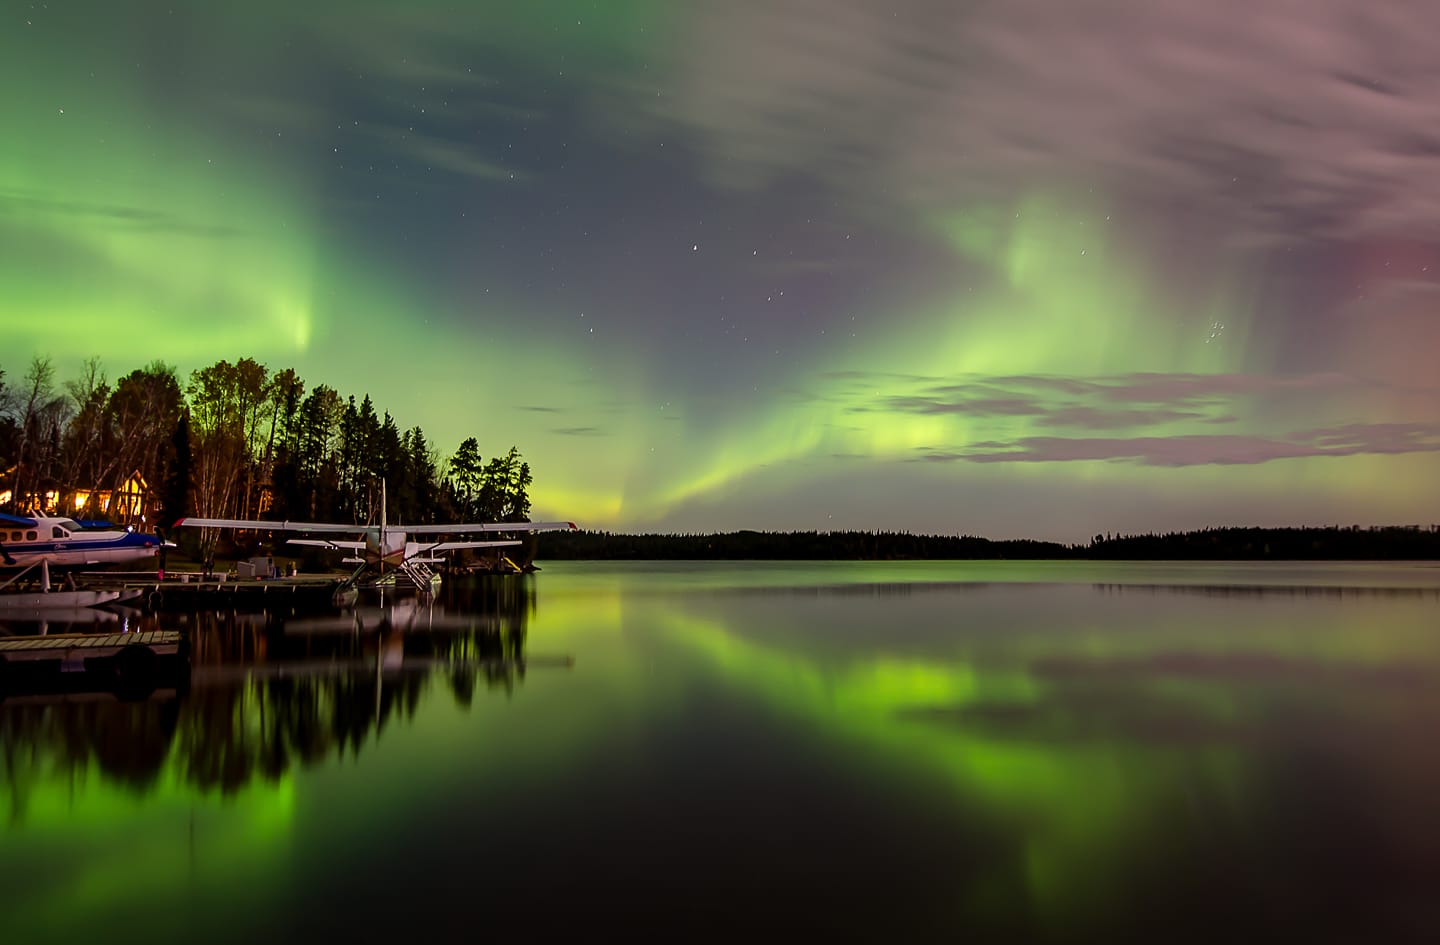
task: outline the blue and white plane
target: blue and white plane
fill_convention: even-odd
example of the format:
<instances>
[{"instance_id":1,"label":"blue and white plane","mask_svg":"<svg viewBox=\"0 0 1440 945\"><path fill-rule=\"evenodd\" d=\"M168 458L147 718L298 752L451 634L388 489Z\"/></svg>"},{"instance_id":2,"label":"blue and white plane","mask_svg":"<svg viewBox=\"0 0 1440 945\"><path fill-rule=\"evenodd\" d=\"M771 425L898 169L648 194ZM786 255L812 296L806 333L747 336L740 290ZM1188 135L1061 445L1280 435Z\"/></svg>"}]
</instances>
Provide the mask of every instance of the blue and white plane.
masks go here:
<instances>
[{"instance_id":1,"label":"blue and white plane","mask_svg":"<svg viewBox=\"0 0 1440 945\"><path fill-rule=\"evenodd\" d=\"M132 528L121 529L108 522L81 522L68 518L40 516L29 517L0 514L0 568L26 567L43 562L60 567L78 567L126 563L144 563L156 559L164 543L157 535L136 531Z\"/></svg>"}]
</instances>

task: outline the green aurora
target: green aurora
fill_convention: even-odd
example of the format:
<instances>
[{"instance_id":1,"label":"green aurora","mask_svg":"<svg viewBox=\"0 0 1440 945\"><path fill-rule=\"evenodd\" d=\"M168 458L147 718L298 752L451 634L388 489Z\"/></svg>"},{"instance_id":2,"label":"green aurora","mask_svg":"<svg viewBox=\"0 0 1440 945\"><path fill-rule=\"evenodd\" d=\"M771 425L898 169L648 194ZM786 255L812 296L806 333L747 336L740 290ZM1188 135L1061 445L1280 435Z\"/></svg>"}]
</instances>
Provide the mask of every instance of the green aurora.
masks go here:
<instances>
[{"instance_id":1,"label":"green aurora","mask_svg":"<svg viewBox=\"0 0 1440 945\"><path fill-rule=\"evenodd\" d=\"M98 353L113 377L160 357L182 371L245 356L377 402L446 451L473 434L491 454L517 444L536 469L535 513L608 529L897 528L1081 541L1098 531L1219 525L1429 521L1440 446L1433 372L1412 351L1431 337L1434 294L1413 291L1426 253L1377 240L1345 250L1343 267L1379 309L1325 317L1275 273L1274 253L1156 222L1124 187L1042 169L1016 186L925 201L840 193L824 175L784 186L741 171L727 147L706 151L716 114L678 109L691 84L706 17L655 4L418 5L374 4L228 5L191 10L30 7L0 33L0 106L8 117L0 176L0 367L14 381L34 354L52 355L64 377ZM1392 256L1417 271L1401 280L1386 269Z\"/></svg>"}]
</instances>

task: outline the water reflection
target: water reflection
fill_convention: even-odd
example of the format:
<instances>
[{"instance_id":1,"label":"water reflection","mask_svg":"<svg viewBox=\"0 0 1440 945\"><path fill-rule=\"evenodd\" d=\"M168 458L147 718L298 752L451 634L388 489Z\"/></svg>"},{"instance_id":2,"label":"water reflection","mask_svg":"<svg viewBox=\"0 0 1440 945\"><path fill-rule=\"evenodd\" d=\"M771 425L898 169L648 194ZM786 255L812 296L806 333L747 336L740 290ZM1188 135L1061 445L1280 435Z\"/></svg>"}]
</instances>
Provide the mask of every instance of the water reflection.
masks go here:
<instances>
[{"instance_id":1,"label":"water reflection","mask_svg":"<svg viewBox=\"0 0 1440 945\"><path fill-rule=\"evenodd\" d=\"M138 609L120 606L108 607L48 608L17 612L12 610L0 614L0 637L15 635L41 635L71 633L121 632L128 629L131 623L142 615Z\"/></svg>"},{"instance_id":2,"label":"water reflection","mask_svg":"<svg viewBox=\"0 0 1440 945\"><path fill-rule=\"evenodd\" d=\"M952 785L949 800L932 804L941 830L964 832L985 824L1009 824L1009 836L988 853L988 881L970 886L967 927L989 914L999 928L1044 938L1116 937L1144 928L1173 938L1162 907L1235 916L1263 907L1267 893L1314 906L1329 897L1373 888L1353 863L1383 864L1389 895L1417 908L1426 894L1416 880L1440 860L1440 822L1423 798L1440 789L1440 765L1424 747L1440 717L1434 592L1428 589L994 586L978 600L970 590L937 595L948 607L919 609L921 584L907 610L851 593L820 593L804 634L774 629L792 621L768 591L764 612L733 599L727 607L693 606L658 616L669 643L701 653L705 663L836 746L853 772L887 767L896 780L923 782L938 774ZM1384 927L1394 940L1408 940L1414 927L1371 914L1351 901L1327 914L1355 924L1325 930L1345 936ZM843 601L820 627L812 617L828 597ZM1296 842L1307 828L1334 842ZM1200 938L1211 933L1208 919L1189 927ZM995 902L1007 902L1002 919L991 914ZM1384 824L1379 836L1355 823Z\"/></svg>"},{"instance_id":3,"label":"water reflection","mask_svg":"<svg viewBox=\"0 0 1440 945\"><path fill-rule=\"evenodd\" d=\"M1215 597L1247 597L1251 598L1274 597L1330 598L1391 597L1426 599L1432 602L1440 602L1440 588L1418 587L1292 585L1238 584L1149 584L1095 583L1095 589L1106 593L1147 595L1153 597L1181 594Z\"/></svg>"},{"instance_id":4,"label":"water reflection","mask_svg":"<svg viewBox=\"0 0 1440 945\"><path fill-rule=\"evenodd\" d=\"M69 857L105 917L123 907L124 889L108 887L109 849L146 848L154 874L185 885L191 937L307 941L317 937L467 939L478 910L488 930L509 924L531 934L661 925L687 938L772 933L925 940L967 931L984 940L1214 940L1237 928L1321 940L1422 940L1436 920L1429 879L1440 869L1440 758L1427 748L1440 721L1440 640L1433 580L1361 569L1328 588L1304 573L1305 591L1232 589L1236 572L1143 573L1144 589L1079 571L1068 584L973 573L939 567L790 566L781 577L751 568L549 566L538 582L480 583L425 608L388 600L298 617L190 615L195 661L190 688L136 705L1 705L12 821L0 849L0 872ZM26 874L9 895L16 930L53 930L58 902ZM97 926L77 910L60 938L85 939ZM539 673L536 667L573 656L581 672ZM427 902L425 911L367 908L374 902Z\"/></svg>"},{"instance_id":5,"label":"water reflection","mask_svg":"<svg viewBox=\"0 0 1440 945\"><path fill-rule=\"evenodd\" d=\"M124 701L105 691L105 678L95 684L103 691L33 694L0 691L0 744L9 823L24 823L33 795L93 769L106 782L139 793L166 782L203 792L233 793L255 782L277 783L295 768L313 765L335 756L358 756L390 728L413 717L422 700L442 693L464 710L483 693L511 694L527 677L526 635L534 604L533 583L479 578L453 584L435 600L409 595L365 600L353 608L298 617L216 611L180 615L128 613L122 618L129 630L183 629L189 639L191 668L188 679L139 701ZM9 631L49 632L51 623L10 622ZM549 657L544 665L569 665L565 658Z\"/></svg>"}]
</instances>

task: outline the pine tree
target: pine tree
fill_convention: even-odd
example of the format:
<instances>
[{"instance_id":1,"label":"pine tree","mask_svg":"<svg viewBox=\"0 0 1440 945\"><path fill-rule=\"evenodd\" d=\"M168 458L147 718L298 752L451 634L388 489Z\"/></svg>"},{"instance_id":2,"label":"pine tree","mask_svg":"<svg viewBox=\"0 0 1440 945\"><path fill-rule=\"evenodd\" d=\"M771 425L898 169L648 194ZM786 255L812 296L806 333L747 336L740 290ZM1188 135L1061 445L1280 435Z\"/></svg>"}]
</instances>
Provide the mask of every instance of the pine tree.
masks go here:
<instances>
[{"instance_id":1,"label":"pine tree","mask_svg":"<svg viewBox=\"0 0 1440 945\"><path fill-rule=\"evenodd\" d=\"M191 451L189 413L185 410L177 423L170 441L172 450L163 488L161 521L165 527L171 527L176 520L189 514L192 458Z\"/></svg>"}]
</instances>

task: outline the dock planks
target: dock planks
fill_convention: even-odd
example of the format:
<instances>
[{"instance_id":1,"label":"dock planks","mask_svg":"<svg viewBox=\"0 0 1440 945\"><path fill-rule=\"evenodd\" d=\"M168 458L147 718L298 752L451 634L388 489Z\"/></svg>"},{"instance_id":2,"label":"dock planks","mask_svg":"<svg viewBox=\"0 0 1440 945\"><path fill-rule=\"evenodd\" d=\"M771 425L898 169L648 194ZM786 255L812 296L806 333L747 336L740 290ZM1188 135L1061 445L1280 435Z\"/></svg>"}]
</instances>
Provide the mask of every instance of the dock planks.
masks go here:
<instances>
[{"instance_id":1,"label":"dock planks","mask_svg":"<svg viewBox=\"0 0 1440 945\"><path fill-rule=\"evenodd\" d=\"M145 646L160 654L173 653L179 649L183 635L177 631L145 631L141 632L93 634L61 634L0 638L0 660L32 660L64 658L69 654L83 658L105 656L129 646Z\"/></svg>"}]
</instances>

